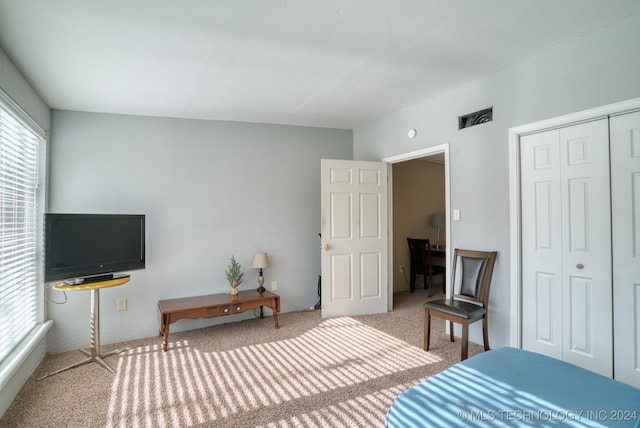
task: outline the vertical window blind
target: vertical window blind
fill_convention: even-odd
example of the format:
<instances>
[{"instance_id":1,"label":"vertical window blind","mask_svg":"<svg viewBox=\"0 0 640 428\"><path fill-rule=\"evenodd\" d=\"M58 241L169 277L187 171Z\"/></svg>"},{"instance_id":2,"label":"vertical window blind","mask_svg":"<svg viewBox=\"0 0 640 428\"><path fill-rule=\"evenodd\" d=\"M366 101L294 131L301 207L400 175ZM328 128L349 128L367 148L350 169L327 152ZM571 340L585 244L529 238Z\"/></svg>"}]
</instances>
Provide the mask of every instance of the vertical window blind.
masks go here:
<instances>
[{"instance_id":1,"label":"vertical window blind","mask_svg":"<svg viewBox=\"0 0 640 428\"><path fill-rule=\"evenodd\" d=\"M39 311L38 295L40 272L40 266L38 252L41 247L40 227L42 207L39 206L38 186L39 172L39 147L42 142L40 135L20 118L0 99L0 363L37 324Z\"/></svg>"}]
</instances>

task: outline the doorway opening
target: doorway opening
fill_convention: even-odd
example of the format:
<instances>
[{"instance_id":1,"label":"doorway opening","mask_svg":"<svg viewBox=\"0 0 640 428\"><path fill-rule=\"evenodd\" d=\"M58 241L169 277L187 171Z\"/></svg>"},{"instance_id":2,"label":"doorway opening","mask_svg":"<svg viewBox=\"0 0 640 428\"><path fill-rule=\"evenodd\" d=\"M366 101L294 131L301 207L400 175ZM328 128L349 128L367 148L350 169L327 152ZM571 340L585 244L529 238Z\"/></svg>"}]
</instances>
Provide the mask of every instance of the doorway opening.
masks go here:
<instances>
[{"instance_id":1,"label":"doorway opening","mask_svg":"<svg viewBox=\"0 0 640 428\"><path fill-rule=\"evenodd\" d=\"M449 272L450 256L447 245L450 241L450 220L449 145L445 144L384 159L389 164L390 183L388 192L389 220L389 308L393 309L393 293L409 290L409 278L410 262L407 238L428 238L434 246L438 241L443 248L445 257L434 258L433 263L445 266L445 272ZM445 226L439 229L431 225L431 214L444 214ZM438 276L434 278L434 293L443 288L442 277ZM418 279L418 288L423 285Z\"/></svg>"}]
</instances>

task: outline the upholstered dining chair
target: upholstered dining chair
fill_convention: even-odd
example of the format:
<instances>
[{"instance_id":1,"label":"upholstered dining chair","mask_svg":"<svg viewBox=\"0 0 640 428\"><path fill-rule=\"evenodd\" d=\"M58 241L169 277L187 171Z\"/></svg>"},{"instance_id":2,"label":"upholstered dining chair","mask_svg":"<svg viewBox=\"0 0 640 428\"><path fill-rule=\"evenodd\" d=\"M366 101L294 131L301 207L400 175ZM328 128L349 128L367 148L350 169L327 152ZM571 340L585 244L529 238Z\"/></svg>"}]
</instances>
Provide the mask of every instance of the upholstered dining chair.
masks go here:
<instances>
[{"instance_id":1,"label":"upholstered dining chair","mask_svg":"<svg viewBox=\"0 0 640 428\"><path fill-rule=\"evenodd\" d=\"M482 319L484 350L489 351L487 311L490 285L497 252L478 251L455 249L452 270L449 298L439 300L429 301L424 304L425 311L424 328L424 350L428 352L430 341L430 328L431 316L441 318L449 321L451 342L454 342L454 335L453 331L454 323L462 324L461 347L461 360L465 360L468 355L468 331L469 325Z\"/></svg>"},{"instance_id":2,"label":"upholstered dining chair","mask_svg":"<svg viewBox=\"0 0 640 428\"><path fill-rule=\"evenodd\" d=\"M429 239L425 239L407 238L410 254L410 275L409 286L412 294L416 287L416 275L423 275L424 279L424 288L429 288L429 294L433 294L433 275L443 275L443 285L445 282L445 267L433 265L431 260L430 243Z\"/></svg>"}]
</instances>

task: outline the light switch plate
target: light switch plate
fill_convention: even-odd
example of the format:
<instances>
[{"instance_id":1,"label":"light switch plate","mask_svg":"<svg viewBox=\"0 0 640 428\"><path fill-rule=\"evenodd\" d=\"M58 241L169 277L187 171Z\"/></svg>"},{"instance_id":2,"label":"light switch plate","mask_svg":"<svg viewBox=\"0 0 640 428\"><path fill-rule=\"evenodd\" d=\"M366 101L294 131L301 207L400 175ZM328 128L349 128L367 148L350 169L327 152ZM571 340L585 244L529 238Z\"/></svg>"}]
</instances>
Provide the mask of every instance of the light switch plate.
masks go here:
<instances>
[{"instance_id":1,"label":"light switch plate","mask_svg":"<svg viewBox=\"0 0 640 428\"><path fill-rule=\"evenodd\" d=\"M454 209L452 213L453 215L453 221L460 221L461 219L461 213L459 209Z\"/></svg>"}]
</instances>

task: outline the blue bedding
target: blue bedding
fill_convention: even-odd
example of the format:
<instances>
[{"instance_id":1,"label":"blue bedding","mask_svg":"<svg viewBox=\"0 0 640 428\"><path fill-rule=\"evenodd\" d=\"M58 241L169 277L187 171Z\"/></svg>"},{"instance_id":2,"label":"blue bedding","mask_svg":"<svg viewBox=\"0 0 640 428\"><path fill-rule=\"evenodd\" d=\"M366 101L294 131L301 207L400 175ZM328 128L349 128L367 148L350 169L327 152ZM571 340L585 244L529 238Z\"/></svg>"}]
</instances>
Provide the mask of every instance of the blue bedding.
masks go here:
<instances>
[{"instance_id":1,"label":"blue bedding","mask_svg":"<svg viewBox=\"0 0 640 428\"><path fill-rule=\"evenodd\" d=\"M413 427L474 427L516 426L631 427L640 428L640 390L568 363L528 351L506 347L482 353L460 363L405 391L398 396L388 411L385 422L386 428Z\"/></svg>"}]
</instances>

